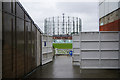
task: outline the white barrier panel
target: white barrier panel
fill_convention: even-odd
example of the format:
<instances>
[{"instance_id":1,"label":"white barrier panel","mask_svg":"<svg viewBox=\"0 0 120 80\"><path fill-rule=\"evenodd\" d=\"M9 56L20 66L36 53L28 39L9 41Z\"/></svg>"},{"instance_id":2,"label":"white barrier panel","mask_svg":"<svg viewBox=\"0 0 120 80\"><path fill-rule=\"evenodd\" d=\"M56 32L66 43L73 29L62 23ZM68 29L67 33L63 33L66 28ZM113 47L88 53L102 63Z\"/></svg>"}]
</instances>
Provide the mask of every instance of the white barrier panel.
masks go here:
<instances>
[{"instance_id":1,"label":"white barrier panel","mask_svg":"<svg viewBox=\"0 0 120 80\"><path fill-rule=\"evenodd\" d=\"M99 43L97 42L82 42L81 45L81 50L99 50ZM80 47L80 44L79 45Z\"/></svg>"},{"instance_id":2,"label":"white barrier panel","mask_svg":"<svg viewBox=\"0 0 120 80\"><path fill-rule=\"evenodd\" d=\"M0 2L0 79L2 79L2 2Z\"/></svg>"},{"instance_id":3,"label":"white barrier panel","mask_svg":"<svg viewBox=\"0 0 120 80\"><path fill-rule=\"evenodd\" d=\"M73 46L73 50L72 61L76 63L74 64L78 63L76 64L79 65L80 57L79 58L80 53L79 55L80 51L80 35L75 34L75 35L72 36Z\"/></svg>"},{"instance_id":4,"label":"white barrier panel","mask_svg":"<svg viewBox=\"0 0 120 80\"><path fill-rule=\"evenodd\" d=\"M82 59L94 59L92 58L96 59L99 59L99 51L92 51L86 52L82 51L81 54Z\"/></svg>"},{"instance_id":5,"label":"white barrier panel","mask_svg":"<svg viewBox=\"0 0 120 80\"><path fill-rule=\"evenodd\" d=\"M52 36L44 35L42 35L42 65L43 65L51 61L52 61L53 57L53 53L52 42L53 41Z\"/></svg>"},{"instance_id":6,"label":"white barrier panel","mask_svg":"<svg viewBox=\"0 0 120 80\"><path fill-rule=\"evenodd\" d=\"M76 47L74 47L76 45L73 45L73 50L73 54L75 54L79 52L79 54L80 60L76 59L80 62L80 68L86 68L91 69L95 68L106 69L116 69L120 68L120 42L119 37L120 32L113 31L109 32L105 32L104 31L100 32L82 32L78 35L80 36L76 35L73 35L73 37L75 36L76 38L76 39L80 39L81 40L74 40L74 38L73 39L73 44L78 44L77 47L80 46L80 48L75 49ZM76 37L80 37L78 38Z\"/></svg>"},{"instance_id":7,"label":"white barrier panel","mask_svg":"<svg viewBox=\"0 0 120 80\"><path fill-rule=\"evenodd\" d=\"M99 41L99 33L93 32L95 33L89 33L85 32L81 34L80 39L82 39L82 41ZM93 37L93 35L94 35L94 36Z\"/></svg>"}]
</instances>

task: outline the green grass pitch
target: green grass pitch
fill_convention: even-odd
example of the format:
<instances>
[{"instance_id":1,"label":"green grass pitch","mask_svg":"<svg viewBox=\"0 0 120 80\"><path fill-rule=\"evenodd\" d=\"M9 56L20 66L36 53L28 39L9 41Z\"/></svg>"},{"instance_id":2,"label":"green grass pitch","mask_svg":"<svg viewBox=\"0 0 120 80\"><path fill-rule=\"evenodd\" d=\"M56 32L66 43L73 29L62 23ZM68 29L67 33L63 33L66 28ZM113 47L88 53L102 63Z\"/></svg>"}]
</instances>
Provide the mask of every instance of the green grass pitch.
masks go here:
<instances>
[{"instance_id":1,"label":"green grass pitch","mask_svg":"<svg viewBox=\"0 0 120 80\"><path fill-rule=\"evenodd\" d=\"M53 43L53 47L59 49L72 49L72 43Z\"/></svg>"}]
</instances>

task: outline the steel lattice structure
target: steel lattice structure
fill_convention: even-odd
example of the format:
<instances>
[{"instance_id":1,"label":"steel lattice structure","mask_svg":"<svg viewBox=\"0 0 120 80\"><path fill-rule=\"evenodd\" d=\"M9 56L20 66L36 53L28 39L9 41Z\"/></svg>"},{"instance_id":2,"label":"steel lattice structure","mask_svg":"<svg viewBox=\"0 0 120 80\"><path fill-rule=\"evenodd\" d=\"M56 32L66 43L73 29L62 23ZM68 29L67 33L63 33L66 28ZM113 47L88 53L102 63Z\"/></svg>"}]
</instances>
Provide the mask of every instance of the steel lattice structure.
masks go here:
<instances>
[{"instance_id":1,"label":"steel lattice structure","mask_svg":"<svg viewBox=\"0 0 120 80\"><path fill-rule=\"evenodd\" d=\"M52 35L64 35L68 34L68 35L76 33L79 33L81 30L81 19L77 17L75 17L65 16L63 12L63 15L61 16L46 18L44 21L44 30L45 34Z\"/></svg>"}]
</instances>

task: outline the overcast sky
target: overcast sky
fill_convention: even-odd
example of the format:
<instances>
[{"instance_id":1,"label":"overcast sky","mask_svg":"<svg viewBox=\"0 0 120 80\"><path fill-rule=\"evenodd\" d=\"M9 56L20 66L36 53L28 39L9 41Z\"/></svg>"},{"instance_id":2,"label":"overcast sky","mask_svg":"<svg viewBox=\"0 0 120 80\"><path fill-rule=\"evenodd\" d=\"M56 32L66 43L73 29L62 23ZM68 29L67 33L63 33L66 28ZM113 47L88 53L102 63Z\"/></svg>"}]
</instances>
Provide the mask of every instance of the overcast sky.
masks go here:
<instances>
[{"instance_id":1,"label":"overcast sky","mask_svg":"<svg viewBox=\"0 0 120 80\"><path fill-rule=\"evenodd\" d=\"M70 16L77 17L81 18L82 22L82 31L98 31L99 29L99 9L98 4L100 3L96 2L72 2L74 1L70 2L71 1L67 2L69 1L62 2L50 1L51 0L47 1L48 0L44 1L40 1L36 2L30 1L24 2L20 0L20 1L26 10L32 18L36 24L40 27L43 32L44 30L44 19L50 17L57 16L61 16L63 12L64 13L65 13L66 16Z\"/></svg>"}]
</instances>

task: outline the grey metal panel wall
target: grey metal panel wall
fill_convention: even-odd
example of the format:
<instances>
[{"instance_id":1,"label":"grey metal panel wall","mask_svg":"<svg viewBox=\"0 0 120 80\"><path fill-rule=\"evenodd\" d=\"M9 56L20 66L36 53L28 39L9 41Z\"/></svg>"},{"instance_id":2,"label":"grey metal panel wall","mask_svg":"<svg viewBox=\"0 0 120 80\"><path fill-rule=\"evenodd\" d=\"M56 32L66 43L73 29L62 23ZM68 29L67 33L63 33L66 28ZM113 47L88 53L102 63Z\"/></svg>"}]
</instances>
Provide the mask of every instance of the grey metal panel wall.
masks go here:
<instances>
[{"instance_id":1,"label":"grey metal panel wall","mask_svg":"<svg viewBox=\"0 0 120 80\"><path fill-rule=\"evenodd\" d=\"M0 79L2 79L2 2L0 0Z\"/></svg>"},{"instance_id":2,"label":"grey metal panel wall","mask_svg":"<svg viewBox=\"0 0 120 80\"><path fill-rule=\"evenodd\" d=\"M11 13L15 15L15 2L10 3L9 0L8 2L4 2L3 5L3 11L8 12L6 13Z\"/></svg>"},{"instance_id":3,"label":"grey metal panel wall","mask_svg":"<svg viewBox=\"0 0 120 80\"><path fill-rule=\"evenodd\" d=\"M3 5L3 11L11 13L11 3L9 2L4 2Z\"/></svg>"},{"instance_id":4,"label":"grey metal panel wall","mask_svg":"<svg viewBox=\"0 0 120 80\"><path fill-rule=\"evenodd\" d=\"M16 59L17 63L17 75L23 75L24 73L24 42L25 44L24 39L24 21L21 19L17 18L16 21L17 21L16 24L16 34L17 44L17 48L16 46L17 49L16 51L17 55L16 53L17 57L16 55L17 59L16 57L17 61ZM21 66L20 67L20 65L21 65ZM19 72L19 70L20 70L20 71Z\"/></svg>"},{"instance_id":5,"label":"grey metal panel wall","mask_svg":"<svg viewBox=\"0 0 120 80\"><path fill-rule=\"evenodd\" d=\"M18 5L20 4L16 4L16 13L17 17L19 17L23 19L24 19L24 12L20 6Z\"/></svg>"},{"instance_id":6,"label":"grey metal panel wall","mask_svg":"<svg viewBox=\"0 0 120 80\"><path fill-rule=\"evenodd\" d=\"M37 33L36 27L32 24L32 37L31 35L32 39L32 64L31 64L33 69L34 68L35 68L37 64L36 63L36 59L37 57L36 58L37 50L36 52L37 48L36 50L37 44L36 46L36 41L37 37L36 39Z\"/></svg>"},{"instance_id":7,"label":"grey metal panel wall","mask_svg":"<svg viewBox=\"0 0 120 80\"><path fill-rule=\"evenodd\" d=\"M2 35L3 42L2 49L3 47L2 58L2 64L3 68L2 73L3 80L5 78L20 78L24 76L28 73L30 72L37 67L37 32L38 28L37 27L34 23L33 21L28 14L23 8L20 3L16 2L17 3L10 3L12 2L5 3L4 1L3 6L3 13L2 11L3 17L3 27L2 25L3 31L3 37ZM42 32L38 33L41 35L41 33ZM40 39L41 39L41 37L40 35ZM41 42L40 40L40 44L41 44ZM2 19L1 17L0 19ZM42 49L41 47L40 49Z\"/></svg>"},{"instance_id":8,"label":"grey metal panel wall","mask_svg":"<svg viewBox=\"0 0 120 80\"><path fill-rule=\"evenodd\" d=\"M9 15L5 13L3 15L3 44L2 49L3 47L3 52L2 57L3 55L2 59L3 57L3 77L7 76L8 77L10 78L15 76L15 60L14 55L15 57L15 51L14 53L15 47L13 39L14 41L13 31L14 33L13 29L15 26L14 22L15 20L14 16Z\"/></svg>"},{"instance_id":9,"label":"grey metal panel wall","mask_svg":"<svg viewBox=\"0 0 120 80\"><path fill-rule=\"evenodd\" d=\"M32 24L31 23L27 23L28 27L27 28L27 48L28 60L27 58L28 62L28 72L30 72L32 68L31 67L31 63L32 59L31 61L32 57L32 36L31 38L32 34Z\"/></svg>"},{"instance_id":10,"label":"grey metal panel wall","mask_svg":"<svg viewBox=\"0 0 120 80\"><path fill-rule=\"evenodd\" d=\"M40 64L40 48L41 50L40 45L40 33L37 29L37 66L41 65Z\"/></svg>"},{"instance_id":11,"label":"grey metal panel wall","mask_svg":"<svg viewBox=\"0 0 120 80\"><path fill-rule=\"evenodd\" d=\"M44 34L40 34L40 51L41 49L40 54L40 64L42 67L42 35Z\"/></svg>"},{"instance_id":12,"label":"grey metal panel wall","mask_svg":"<svg viewBox=\"0 0 120 80\"><path fill-rule=\"evenodd\" d=\"M31 71L31 61L30 61L32 57L31 56L32 50L31 49L32 45L30 44L32 44L31 31L31 22L27 22L31 20L26 16L28 15L25 15L25 37L24 35L25 39L25 74L26 74Z\"/></svg>"},{"instance_id":13,"label":"grey metal panel wall","mask_svg":"<svg viewBox=\"0 0 120 80\"><path fill-rule=\"evenodd\" d=\"M119 57L118 55L119 61L119 70L120 68L120 31L119 34Z\"/></svg>"}]
</instances>

